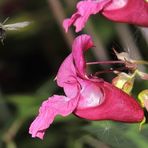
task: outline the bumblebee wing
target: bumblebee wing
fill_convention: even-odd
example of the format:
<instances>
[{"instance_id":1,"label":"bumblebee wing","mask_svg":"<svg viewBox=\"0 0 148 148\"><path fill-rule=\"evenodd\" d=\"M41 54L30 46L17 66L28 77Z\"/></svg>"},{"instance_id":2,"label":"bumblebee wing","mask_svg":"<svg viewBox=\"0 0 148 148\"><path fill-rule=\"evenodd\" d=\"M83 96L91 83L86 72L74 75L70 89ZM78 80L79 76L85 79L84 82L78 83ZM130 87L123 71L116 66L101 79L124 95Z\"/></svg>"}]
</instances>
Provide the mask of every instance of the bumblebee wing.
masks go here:
<instances>
[{"instance_id":1,"label":"bumblebee wing","mask_svg":"<svg viewBox=\"0 0 148 148\"><path fill-rule=\"evenodd\" d=\"M4 25L4 29L7 30L17 30L25 27L29 25L31 23L27 21L23 22L21 22L17 23Z\"/></svg>"}]
</instances>

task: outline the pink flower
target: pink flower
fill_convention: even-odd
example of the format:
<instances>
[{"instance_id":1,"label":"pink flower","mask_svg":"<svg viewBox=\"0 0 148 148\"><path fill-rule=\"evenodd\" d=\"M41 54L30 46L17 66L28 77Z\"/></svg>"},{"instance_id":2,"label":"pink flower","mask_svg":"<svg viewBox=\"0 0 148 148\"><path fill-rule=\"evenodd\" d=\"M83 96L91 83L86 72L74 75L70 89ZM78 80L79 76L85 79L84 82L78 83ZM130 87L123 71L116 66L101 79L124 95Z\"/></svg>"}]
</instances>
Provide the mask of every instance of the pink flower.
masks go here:
<instances>
[{"instance_id":1,"label":"pink flower","mask_svg":"<svg viewBox=\"0 0 148 148\"><path fill-rule=\"evenodd\" d=\"M86 62L84 58L84 52L93 46L93 43L91 37L87 35L81 35L76 38L73 43L72 48L72 52L64 61L61 66L59 70L56 78L58 86L63 87L66 96L55 95L51 97L47 100L43 102L42 106L40 107L39 114L30 126L29 133L32 134L32 137L38 137L42 139L44 135L45 131L50 125L53 121L56 115L66 116L72 113L82 118L93 120L113 120L125 122L140 122L144 117L142 108L138 104L135 99L125 93L121 90L115 87L111 84L103 80L103 79L91 76L86 73Z\"/></svg>"},{"instance_id":2,"label":"pink flower","mask_svg":"<svg viewBox=\"0 0 148 148\"><path fill-rule=\"evenodd\" d=\"M100 13L102 14L109 19L113 21L126 23L138 25L148 27L148 2L145 0L84 0L77 3L77 10L72 16L70 19L65 19L63 23L63 25L67 33L69 27L73 24L76 28L76 32L77 32L81 31L84 27L90 15Z\"/></svg>"}]
</instances>

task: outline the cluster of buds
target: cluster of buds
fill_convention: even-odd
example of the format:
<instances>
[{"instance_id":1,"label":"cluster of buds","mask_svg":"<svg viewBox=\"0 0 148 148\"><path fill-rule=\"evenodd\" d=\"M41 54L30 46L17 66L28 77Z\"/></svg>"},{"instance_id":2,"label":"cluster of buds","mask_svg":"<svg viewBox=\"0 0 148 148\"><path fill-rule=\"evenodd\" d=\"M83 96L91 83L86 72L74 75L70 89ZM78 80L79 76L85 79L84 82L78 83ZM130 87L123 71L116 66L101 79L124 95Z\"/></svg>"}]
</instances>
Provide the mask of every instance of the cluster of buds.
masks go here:
<instances>
[{"instance_id":1,"label":"cluster of buds","mask_svg":"<svg viewBox=\"0 0 148 148\"><path fill-rule=\"evenodd\" d=\"M134 82L137 76L139 76L140 79L144 80L148 80L148 74L143 72L138 69L138 64L148 64L148 62L147 61L137 60L132 59L128 53L127 52L123 52L119 53L115 50L114 51L116 55L119 60L123 61L124 64L126 69L128 70L128 73L118 71L114 71L115 74L117 74L117 78L116 76L112 81L112 84L117 87L119 88L126 93L130 95L132 94L132 91L134 87ZM145 108L147 111L148 113L148 89L144 89L146 90L142 90L138 95L138 99L141 105L141 107ZM144 124L146 120L145 116L144 118L140 125L140 129L143 122Z\"/></svg>"},{"instance_id":2,"label":"cluster of buds","mask_svg":"<svg viewBox=\"0 0 148 148\"><path fill-rule=\"evenodd\" d=\"M123 52L119 53L115 50L113 49L118 59L118 60L122 61L125 66L125 69L128 70L128 73L118 71L114 71L114 73L118 75L118 76L113 79L112 82L113 85L123 90L125 93L130 94L131 94L131 92L134 86L134 83L136 76L140 76L138 77L143 80L148 80L148 74L143 72L138 69L138 65L141 64L148 64L148 62L147 61L137 60L132 59L128 53L127 52ZM142 94L146 93L148 91L141 91L143 92ZM142 99L139 100L142 101ZM140 98L142 98L141 96Z\"/></svg>"}]
</instances>

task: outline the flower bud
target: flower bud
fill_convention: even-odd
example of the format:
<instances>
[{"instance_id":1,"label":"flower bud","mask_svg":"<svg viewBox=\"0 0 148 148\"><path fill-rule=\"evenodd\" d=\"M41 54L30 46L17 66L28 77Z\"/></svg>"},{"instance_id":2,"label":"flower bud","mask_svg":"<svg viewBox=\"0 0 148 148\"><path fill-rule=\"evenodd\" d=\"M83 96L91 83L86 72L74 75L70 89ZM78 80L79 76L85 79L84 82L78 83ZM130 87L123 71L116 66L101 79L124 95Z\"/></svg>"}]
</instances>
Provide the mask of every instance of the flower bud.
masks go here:
<instances>
[{"instance_id":1,"label":"flower bud","mask_svg":"<svg viewBox=\"0 0 148 148\"><path fill-rule=\"evenodd\" d=\"M140 100L141 106L146 108L147 112L148 110L148 89L141 91L138 95L138 99Z\"/></svg>"},{"instance_id":2,"label":"flower bud","mask_svg":"<svg viewBox=\"0 0 148 148\"><path fill-rule=\"evenodd\" d=\"M134 81L134 77L129 75L125 73L120 73L119 75L112 80L112 84L118 88L119 88L125 92L125 93L130 94L133 88Z\"/></svg>"}]
</instances>

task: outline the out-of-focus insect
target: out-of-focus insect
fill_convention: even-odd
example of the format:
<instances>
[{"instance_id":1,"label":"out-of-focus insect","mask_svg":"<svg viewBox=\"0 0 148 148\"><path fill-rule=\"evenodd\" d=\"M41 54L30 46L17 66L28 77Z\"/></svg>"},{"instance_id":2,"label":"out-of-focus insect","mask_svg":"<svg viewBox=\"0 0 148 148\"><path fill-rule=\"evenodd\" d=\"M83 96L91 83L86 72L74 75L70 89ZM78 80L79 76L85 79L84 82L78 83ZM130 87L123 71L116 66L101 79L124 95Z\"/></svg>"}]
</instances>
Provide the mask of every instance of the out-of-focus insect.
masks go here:
<instances>
[{"instance_id":1,"label":"out-of-focus insect","mask_svg":"<svg viewBox=\"0 0 148 148\"><path fill-rule=\"evenodd\" d=\"M27 26L31 23L27 21L21 22L10 24L8 24L4 25L8 19L8 17L4 22L0 23L0 40L2 43L3 45L3 42L6 37L6 31L9 30L7 31L12 30L18 30Z\"/></svg>"}]
</instances>

